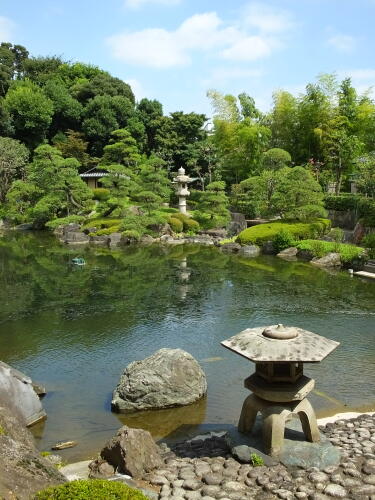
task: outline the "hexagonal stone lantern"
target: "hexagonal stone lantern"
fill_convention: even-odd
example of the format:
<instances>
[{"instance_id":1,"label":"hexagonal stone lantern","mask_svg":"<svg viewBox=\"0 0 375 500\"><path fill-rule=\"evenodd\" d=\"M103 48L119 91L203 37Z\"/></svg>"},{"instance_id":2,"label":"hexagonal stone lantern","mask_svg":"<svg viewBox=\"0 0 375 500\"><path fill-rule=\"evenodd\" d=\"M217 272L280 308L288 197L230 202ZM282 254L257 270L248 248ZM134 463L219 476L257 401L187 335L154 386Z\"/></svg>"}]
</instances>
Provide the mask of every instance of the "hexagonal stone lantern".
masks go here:
<instances>
[{"instance_id":1,"label":"hexagonal stone lantern","mask_svg":"<svg viewBox=\"0 0 375 500\"><path fill-rule=\"evenodd\" d=\"M334 349L338 347L339 343L303 329L295 327L286 327L280 324L266 327L250 328L220 343L225 347L238 354L256 363L255 373L245 379L244 384L252 393L244 401L238 426L239 431L247 433L252 431L258 411L263 415L263 436L265 451L272 456L278 456L282 450L286 420L292 414L297 414L301 421L303 431L306 439L311 442L318 442L320 438L315 413L307 397L308 393L314 388L315 381L303 374L303 363L316 363L321 361L329 355Z\"/></svg>"}]
</instances>

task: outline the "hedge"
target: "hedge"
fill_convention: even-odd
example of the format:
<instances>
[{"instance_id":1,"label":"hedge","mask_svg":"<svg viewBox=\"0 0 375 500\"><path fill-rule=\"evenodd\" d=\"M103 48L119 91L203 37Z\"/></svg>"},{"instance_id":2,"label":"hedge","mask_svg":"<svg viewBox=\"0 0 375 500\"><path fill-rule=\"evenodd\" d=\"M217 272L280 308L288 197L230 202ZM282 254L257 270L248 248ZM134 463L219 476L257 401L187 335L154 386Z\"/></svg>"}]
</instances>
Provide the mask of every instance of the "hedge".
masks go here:
<instances>
[{"instance_id":1,"label":"hedge","mask_svg":"<svg viewBox=\"0 0 375 500\"><path fill-rule=\"evenodd\" d=\"M132 488L123 483L105 480L76 480L71 482L58 486L48 488L39 492L35 495L34 500L120 500L148 500L146 496L139 491Z\"/></svg>"},{"instance_id":2,"label":"hedge","mask_svg":"<svg viewBox=\"0 0 375 500\"><path fill-rule=\"evenodd\" d=\"M308 223L297 222L293 223L287 222L273 222L254 226L246 229L239 234L236 241L242 244L248 244L250 243L260 245L268 241L273 241L280 232L286 232L296 239L306 239L324 235L330 228L331 222L327 219L320 218Z\"/></svg>"},{"instance_id":3,"label":"hedge","mask_svg":"<svg viewBox=\"0 0 375 500\"><path fill-rule=\"evenodd\" d=\"M352 210L356 212L363 225L370 227L375 227L375 199L353 194L342 194L340 195L327 195L325 198L325 207L329 210L345 211Z\"/></svg>"}]
</instances>

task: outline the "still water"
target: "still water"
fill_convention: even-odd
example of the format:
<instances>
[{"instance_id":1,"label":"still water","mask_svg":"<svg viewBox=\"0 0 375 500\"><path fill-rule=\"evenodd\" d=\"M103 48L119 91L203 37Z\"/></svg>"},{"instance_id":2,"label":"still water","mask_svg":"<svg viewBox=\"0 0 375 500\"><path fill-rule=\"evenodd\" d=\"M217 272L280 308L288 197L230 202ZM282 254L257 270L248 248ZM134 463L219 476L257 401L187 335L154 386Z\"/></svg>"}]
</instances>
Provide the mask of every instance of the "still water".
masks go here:
<instances>
[{"instance_id":1,"label":"still water","mask_svg":"<svg viewBox=\"0 0 375 500\"><path fill-rule=\"evenodd\" d=\"M341 346L321 364L305 365L305 373L316 378L316 390L310 398L320 416L351 408L375 409L375 283L351 277L345 272L329 273L302 262L286 262L275 257L242 258L225 254L214 248L178 246L170 249L157 246L116 250L93 248L85 250L71 249L61 245L50 235L10 233L0 239L0 358L46 386L48 393L43 403L48 415L47 421L32 428L40 450L48 450L56 441L76 440L80 445L61 453L67 461L91 458L123 423L148 429L157 438L184 434L198 429L236 423L246 391L242 381L254 370L251 363L221 347L219 342L245 328L278 323L299 326L341 342ZM132 361L146 357L161 347L180 348L190 352L201 364L208 378L208 398L190 407L120 417L110 411L111 394L124 368ZM71 265L71 258L83 256L87 264L83 267Z\"/></svg>"}]
</instances>

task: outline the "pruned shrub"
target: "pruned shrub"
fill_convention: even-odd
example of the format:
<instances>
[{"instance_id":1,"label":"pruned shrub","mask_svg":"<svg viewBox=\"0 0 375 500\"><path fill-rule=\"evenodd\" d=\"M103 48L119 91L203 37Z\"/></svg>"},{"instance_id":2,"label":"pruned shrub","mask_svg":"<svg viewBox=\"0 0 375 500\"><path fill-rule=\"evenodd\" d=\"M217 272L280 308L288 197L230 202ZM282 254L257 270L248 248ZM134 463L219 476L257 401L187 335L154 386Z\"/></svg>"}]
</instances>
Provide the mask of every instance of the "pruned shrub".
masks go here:
<instances>
[{"instance_id":1,"label":"pruned shrub","mask_svg":"<svg viewBox=\"0 0 375 500\"><path fill-rule=\"evenodd\" d=\"M199 231L200 227L199 223L196 220L192 219L188 219L183 222L183 227L185 231L195 232L193 233L195 233Z\"/></svg>"},{"instance_id":2,"label":"pruned shrub","mask_svg":"<svg viewBox=\"0 0 375 500\"><path fill-rule=\"evenodd\" d=\"M239 234L237 238L237 241L242 244L247 244L251 243L261 245L268 241L274 241L277 235L281 231L286 231L296 240L312 238L323 235L330 227L330 221L327 219L317 219L317 220L309 223L297 222L293 223L281 222L269 222L271 223L257 225L246 229Z\"/></svg>"},{"instance_id":3,"label":"pruned shrub","mask_svg":"<svg viewBox=\"0 0 375 500\"><path fill-rule=\"evenodd\" d=\"M295 240L291 233L289 231L282 229L282 230L278 232L272 241L273 241L273 245L276 251L280 252L285 249L294 246Z\"/></svg>"},{"instance_id":4,"label":"pruned shrub","mask_svg":"<svg viewBox=\"0 0 375 500\"><path fill-rule=\"evenodd\" d=\"M122 236L127 239L135 241L139 241L141 237L141 233L138 231L133 229L129 229L122 232Z\"/></svg>"},{"instance_id":5,"label":"pruned shrub","mask_svg":"<svg viewBox=\"0 0 375 500\"><path fill-rule=\"evenodd\" d=\"M112 481L94 479L96 480L77 480L53 487L40 491L35 495L34 500L120 500L147 500L147 497L139 491L132 488L123 483Z\"/></svg>"},{"instance_id":6,"label":"pruned shrub","mask_svg":"<svg viewBox=\"0 0 375 500\"><path fill-rule=\"evenodd\" d=\"M179 219L175 217L171 217L168 221L169 224L173 232L177 233L181 233L183 230L183 222Z\"/></svg>"},{"instance_id":7,"label":"pruned shrub","mask_svg":"<svg viewBox=\"0 0 375 500\"><path fill-rule=\"evenodd\" d=\"M94 199L100 201L104 201L110 198L110 190L105 188L96 188L92 190Z\"/></svg>"},{"instance_id":8,"label":"pruned shrub","mask_svg":"<svg viewBox=\"0 0 375 500\"><path fill-rule=\"evenodd\" d=\"M105 235L109 235L120 231L120 225L116 225L108 228L98 230L94 235L99 236Z\"/></svg>"},{"instance_id":9,"label":"pruned shrub","mask_svg":"<svg viewBox=\"0 0 375 500\"><path fill-rule=\"evenodd\" d=\"M375 232L367 235L362 239L361 243L364 247L368 249L369 256L372 260L373 259L375 258Z\"/></svg>"}]
</instances>

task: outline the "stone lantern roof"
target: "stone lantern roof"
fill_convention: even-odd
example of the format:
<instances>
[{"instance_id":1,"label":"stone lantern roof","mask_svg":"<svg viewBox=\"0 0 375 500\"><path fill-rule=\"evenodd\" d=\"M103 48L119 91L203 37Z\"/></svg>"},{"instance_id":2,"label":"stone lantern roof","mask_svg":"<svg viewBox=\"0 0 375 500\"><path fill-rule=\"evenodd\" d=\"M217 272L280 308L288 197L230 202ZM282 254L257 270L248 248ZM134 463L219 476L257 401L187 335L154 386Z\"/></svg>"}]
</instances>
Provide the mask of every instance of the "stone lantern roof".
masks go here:
<instances>
[{"instance_id":1,"label":"stone lantern roof","mask_svg":"<svg viewBox=\"0 0 375 500\"><path fill-rule=\"evenodd\" d=\"M339 343L309 331L296 327L285 327L282 325L273 325L271 326L246 329L234 336L221 342L223 346L240 355L256 363L273 362L320 362L329 355L332 351L338 347Z\"/></svg>"}]
</instances>

